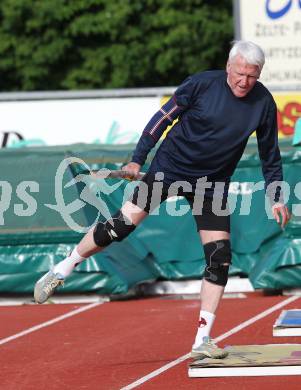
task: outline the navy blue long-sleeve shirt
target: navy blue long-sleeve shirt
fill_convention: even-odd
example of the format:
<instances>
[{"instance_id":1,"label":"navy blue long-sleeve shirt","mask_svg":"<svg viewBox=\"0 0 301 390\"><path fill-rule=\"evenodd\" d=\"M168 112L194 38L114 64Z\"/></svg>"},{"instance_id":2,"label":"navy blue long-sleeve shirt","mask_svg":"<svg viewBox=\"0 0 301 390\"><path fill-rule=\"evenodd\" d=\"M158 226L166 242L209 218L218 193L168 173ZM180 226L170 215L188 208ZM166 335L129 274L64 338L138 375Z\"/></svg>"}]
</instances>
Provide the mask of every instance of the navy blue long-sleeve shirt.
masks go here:
<instances>
[{"instance_id":1,"label":"navy blue long-sleeve shirt","mask_svg":"<svg viewBox=\"0 0 301 390\"><path fill-rule=\"evenodd\" d=\"M174 181L184 180L194 184L198 178L206 176L208 181L215 181L228 182L234 171L243 153L249 137L256 129L259 153L261 159L264 178L267 186L272 183L283 179L281 160L278 144L278 137L276 105L271 94L260 82L256 82L255 86L245 97L239 98L233 94L227 82L227 75L225 71L209 71L196 74L187 78L178 88L171 99L150 121L144 130L131 160L143 165L150 150L156 143L168 125L177 117L179 118L160 146L156 153L149 169L150 172L164 172L164 181L170 183Z\"/></svg>"}]
</instances>

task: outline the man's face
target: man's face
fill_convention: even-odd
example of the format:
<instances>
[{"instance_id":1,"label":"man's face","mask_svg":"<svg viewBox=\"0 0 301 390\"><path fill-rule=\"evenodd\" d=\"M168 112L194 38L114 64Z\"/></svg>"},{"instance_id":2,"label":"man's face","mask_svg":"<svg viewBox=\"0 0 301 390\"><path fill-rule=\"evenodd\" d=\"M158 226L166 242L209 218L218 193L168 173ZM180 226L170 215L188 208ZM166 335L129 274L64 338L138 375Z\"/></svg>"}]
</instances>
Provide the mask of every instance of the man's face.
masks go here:
<instances>
[{"instance_id":1,"label":"man's face","mask_svg":"<svg viewBox=\"0 0 301 390\"><path fill-rule=\"evenodd\" d=\"M227 67L227 72L228 76L227 78L227 82L235 96L240 98L245 96L251 91L260 75L260 71L258 65L252 65L247 63L244 58L238 55L232 59L230 63L228 60Z\"/></svg>"}]
</instances>

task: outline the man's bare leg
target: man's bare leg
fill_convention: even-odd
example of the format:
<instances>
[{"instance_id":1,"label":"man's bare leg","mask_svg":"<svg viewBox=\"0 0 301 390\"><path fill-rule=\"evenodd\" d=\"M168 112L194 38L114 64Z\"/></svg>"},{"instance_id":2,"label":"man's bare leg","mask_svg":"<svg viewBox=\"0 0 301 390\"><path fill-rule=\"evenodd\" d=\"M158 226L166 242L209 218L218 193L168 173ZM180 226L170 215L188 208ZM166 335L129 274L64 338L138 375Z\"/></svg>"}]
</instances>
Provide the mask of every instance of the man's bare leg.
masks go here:
<instances>
[{"instance_id":1,"label":"man's bare leg","mask_svg":"<svg viewBox=\"0 0 301 390\"><path fill-rule=\"evenodd\" d=\"M72 272L76 266L85 260L90 256L103 250L105 248L95 244L94 231L93 227L82 239L69 256L59 263L36 283L34 291L34 295L36 303L44 303L53 293L57 287L61 285L64 281ZM137 206L128 201L119 209L125 219L130 222L131 228L122 233L124 238L126 236L149 214ZM101 239L101 242L108 242L107 247L111 241L111 239L108 240L109 235L108 230L100 230L97 239ZM121 223L125 223L122 218ZM107 239L103 240L104 236Z\"/></svg>"},{"instance_id":2,"label":"man's bare leg","mask_svg":"<svg viewBox=\"0 0 301 390\"><path fill-rule=\"evenodd\" d=\"M77 246L77 251L79 255L83 258L87 258L92 255L101 251L105 248L103 247L96 246L93 236L94 227L93 229L89 230L79 243ZM138 226L141 221L149 214L143 210L136 205L128 201L127 200L120 210L123 215L134 225Z\"/></svg>"},{"instance_id":3,"label":"man's bare leg","mask_svg":"<svg viewBox=\"0 0 301 390\"><path fill-rule=\"evenodd\" d=\"M199 325L192 351L192 357L199 357L198 350L199 348L201 352L208 352L207 356L217 354L218 357L225 357L227 354L222 349L218 348L210 343L207 346L206 344L210 338L210 332L215 319L215 313L222 298L225 287L203 279L201 290L201 307L199 319ZM230 240L230 233L223 231L205 231L203 230L199 232L203 245L214 241L223 240ZM225 265L229 265L226 262Z\"/></svg>"},{"instance_id":4,"label":"man's bare leg","mask_svg":"<svg viewBox=\"0 0 301 390\"><path fill-rule=\"evenodd\" d=\"M209 282L204 279L202 280L201 295L201 310L207 311L211 313L215 313L222 297L225 287L215 284ZM230 238L230 233L223 231L206 231L202 230L200 233L201 240L203 245L204 245L210 242L224 239L229 240Z\"/></svg>"}]
</instances>

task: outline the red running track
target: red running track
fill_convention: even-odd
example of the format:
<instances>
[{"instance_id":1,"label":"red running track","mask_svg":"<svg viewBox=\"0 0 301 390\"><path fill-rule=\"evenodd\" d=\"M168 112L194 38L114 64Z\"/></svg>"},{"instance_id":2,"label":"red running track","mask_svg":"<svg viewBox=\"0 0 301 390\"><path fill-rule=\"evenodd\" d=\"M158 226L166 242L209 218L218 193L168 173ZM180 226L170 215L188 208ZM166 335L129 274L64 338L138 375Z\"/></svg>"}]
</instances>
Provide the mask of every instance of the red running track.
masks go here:
<instances>
[{"instance_id":1,"label":"red running track","mask_svg":"<svg viewBox=\"0 0 301 390\"><path fill-rule=\"evenodd\" d=\"M77 309L81 305L56 305L0 307L0 390L34 390L46 388L52 390L60 389L117 390L128 385L188 353L194 339L199 311L199 300L153 299L105 303L20 337L1 344L4 339L19 332ZM257 385L266 390L274 389L297 390L301 389L301 376L218 378L187 378L187 360L173 367L138 386L139 389L176 389L253 390ZM250 318L287 299L281 296L273 297L264 297L257 293L251 295L246 299L223 299L218 312L218 318L213 329L213 337L221 335ZM272 325L282 309L281 308L223 340L220 345L287 343L301 343L301 338L288 337L284 338L272 338ZM301 298L287 305L283 309L300 308Z\"/></svg>"}]
</instances>

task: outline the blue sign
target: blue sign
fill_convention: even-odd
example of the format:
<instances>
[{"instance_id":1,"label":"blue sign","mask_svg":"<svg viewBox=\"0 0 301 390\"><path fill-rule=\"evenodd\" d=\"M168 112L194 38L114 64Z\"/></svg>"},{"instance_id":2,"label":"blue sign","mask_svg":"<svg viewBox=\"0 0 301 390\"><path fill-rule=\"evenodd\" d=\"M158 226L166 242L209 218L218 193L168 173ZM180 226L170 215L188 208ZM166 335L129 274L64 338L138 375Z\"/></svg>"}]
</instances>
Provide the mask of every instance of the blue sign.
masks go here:
<instances>
[{"instance_id":1,"label":"blue sign","mask_svg":"<svg viewBox=\"0 0 301 390\"><path fill-rule=\"evenodd\" d=\"M266 12L269 18L273 19L277 19L280 18L286 14L290 9L293 3L293 0L288 0L284 6L275 11L271 10L271 3L274 1L272 0L266 0L266 7L265 5ZM295 0L298 1L299 7L301 10L301 0Z\"/></svg>"}]
</instances>

